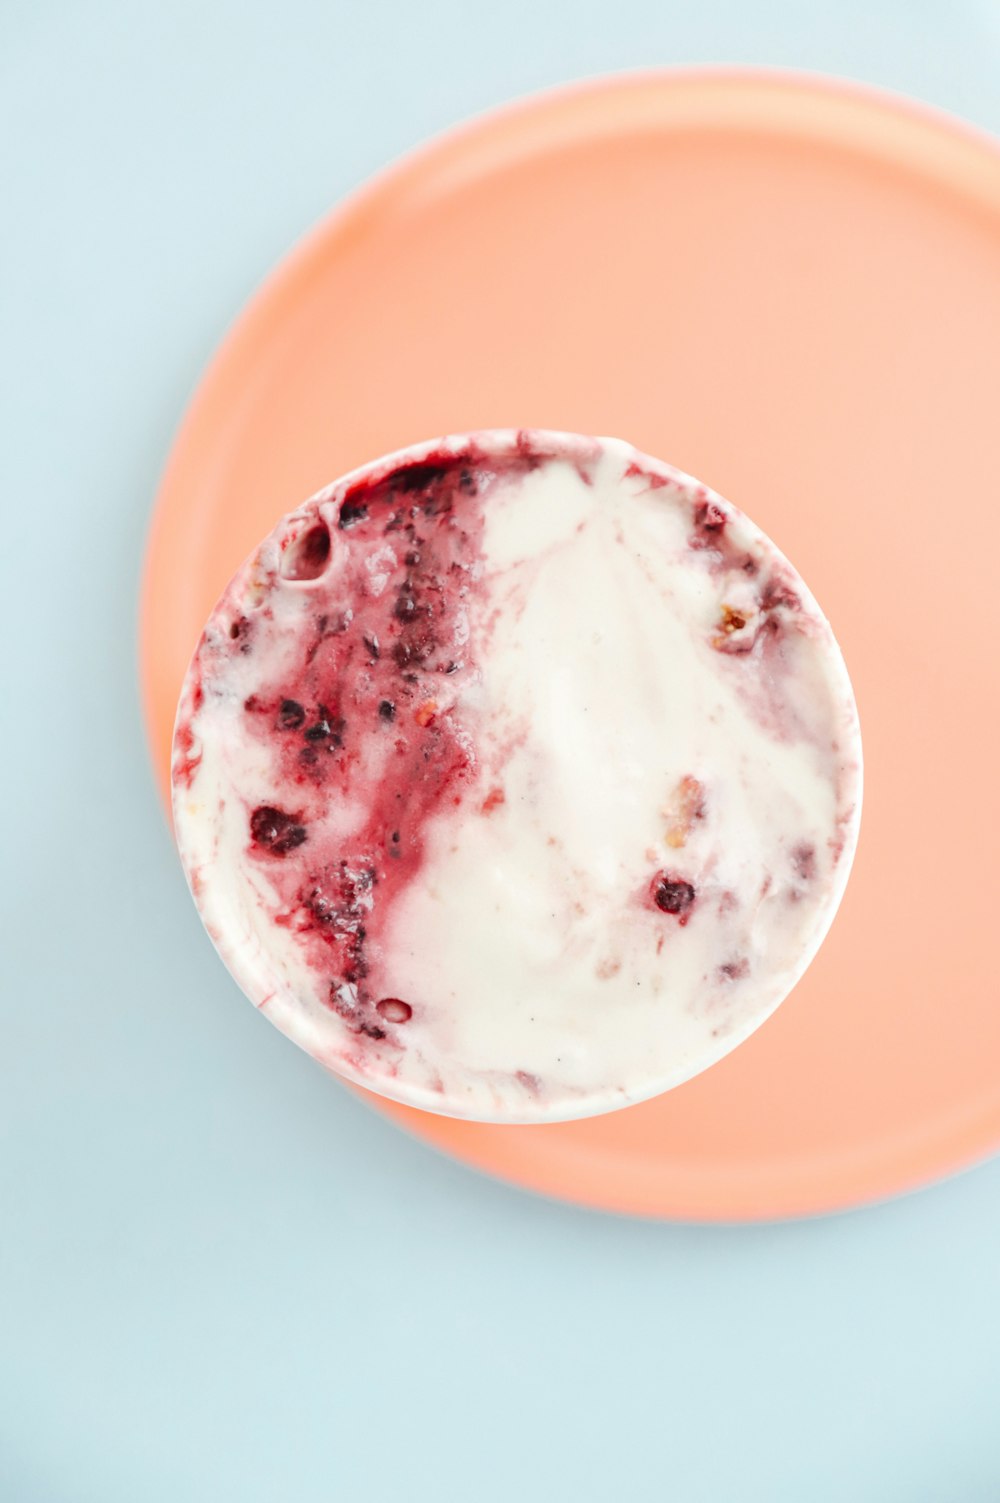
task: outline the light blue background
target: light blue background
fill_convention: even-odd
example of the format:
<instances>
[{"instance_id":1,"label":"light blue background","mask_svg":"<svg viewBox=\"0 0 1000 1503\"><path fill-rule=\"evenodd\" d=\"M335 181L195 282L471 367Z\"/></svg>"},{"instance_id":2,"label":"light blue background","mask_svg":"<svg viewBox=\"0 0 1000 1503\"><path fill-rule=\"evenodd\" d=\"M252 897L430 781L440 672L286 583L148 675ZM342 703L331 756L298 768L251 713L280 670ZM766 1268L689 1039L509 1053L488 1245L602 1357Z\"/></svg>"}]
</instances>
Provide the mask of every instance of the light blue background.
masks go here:
<instances>
[{"instance_id":1,"label":"light blue background","mask_svg":"<svg viewBox=\"0 0 1000 1503\"><path fill-rule=\"evenodd\" d=\"M1000 1161L895 1204L811 1223L734 1230L628 1223L542 1202L480 1178L407 1139L326 1079L243 1004L207 946L177 867L147 766L137 707L134 639L137 575L156 480L184 405L214 344L269 266L345 191L417 140L478 109L557 81L634 65L740 60L841 72L917 94L1000 131L1000 7L995 3L859 0L823 5L737 0L511 0L495 5L368 0L139 4L123 0L4 0L0 8L0 247L4 658L2 1038L0 1093L0 1500L4 1503L317 1503L391 1500L727 1500L969 1503L1000 1498Z\"/></svg>"}]
</instances>

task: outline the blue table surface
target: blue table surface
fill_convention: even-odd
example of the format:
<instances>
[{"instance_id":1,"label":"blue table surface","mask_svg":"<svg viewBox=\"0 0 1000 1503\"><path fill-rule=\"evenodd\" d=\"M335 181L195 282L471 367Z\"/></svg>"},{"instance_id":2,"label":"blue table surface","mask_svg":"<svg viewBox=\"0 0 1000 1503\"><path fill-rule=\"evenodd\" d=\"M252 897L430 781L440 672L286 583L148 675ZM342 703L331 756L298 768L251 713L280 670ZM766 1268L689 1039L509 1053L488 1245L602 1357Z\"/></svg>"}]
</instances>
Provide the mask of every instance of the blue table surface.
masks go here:
<instances>
[{"instance_id":1,"label":"blue table surface","mask_svg":"<svg viewBox=\"0 0 1000 1503\"><path fill-rule=\"evenodd\" d=\"M474 1175L408 1139L324 1077L245 1006L207 946L178 868L147 765L136 692L135 621L139 566L156 482L184 405L224 328L274 261L343 193L416 141L482 108L557 81L638 65L712 61L766 63L842 73L911 93L1000 130L1000 8L995 0L841 0L836 6L785 0L512 0L488 7L471 0L183 0L139 7L124 0L6 0L0 8L0 284L4 642L2 1050L0 1061L0 1500L4 1503L179 1503L183 1500L576 1500L992 1500L1000 1499L1000 1160L885 1206L807 1223L727 1229L633 1223L544 1202Z\"/></svg>"}]
</instances>

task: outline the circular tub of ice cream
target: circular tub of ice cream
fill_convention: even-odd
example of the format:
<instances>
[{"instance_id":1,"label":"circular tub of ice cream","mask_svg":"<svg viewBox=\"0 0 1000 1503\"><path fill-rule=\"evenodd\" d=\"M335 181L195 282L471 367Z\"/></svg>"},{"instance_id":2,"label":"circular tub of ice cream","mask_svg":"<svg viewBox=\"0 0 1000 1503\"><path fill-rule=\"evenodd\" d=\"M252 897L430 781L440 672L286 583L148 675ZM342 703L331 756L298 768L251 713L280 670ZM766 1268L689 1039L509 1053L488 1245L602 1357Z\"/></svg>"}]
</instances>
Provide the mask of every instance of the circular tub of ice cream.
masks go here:
<instances>
[{"instance_id":1,"label":"circular tub of ice cream","mask_svg":"<svg viewBox=\"0 0 1000 1503\"><path fill-rule=\"evenodd\" d=\"M185 679L176 725L172 771L175 835L205 927L234 977L260 1011L332 1072L390 1098L439 1113L495 1122L555 1121L612 1110L670 1089L717 1061L759 1026L796 985L832 922L850 871L861 809L861 750L857 712L844 661L815 597L778 549L746 516L703 484L619 440L528 430L450 436L401 451L344 476L285 517L237 573L212 612Z\"/></svg>"}]
</instances>

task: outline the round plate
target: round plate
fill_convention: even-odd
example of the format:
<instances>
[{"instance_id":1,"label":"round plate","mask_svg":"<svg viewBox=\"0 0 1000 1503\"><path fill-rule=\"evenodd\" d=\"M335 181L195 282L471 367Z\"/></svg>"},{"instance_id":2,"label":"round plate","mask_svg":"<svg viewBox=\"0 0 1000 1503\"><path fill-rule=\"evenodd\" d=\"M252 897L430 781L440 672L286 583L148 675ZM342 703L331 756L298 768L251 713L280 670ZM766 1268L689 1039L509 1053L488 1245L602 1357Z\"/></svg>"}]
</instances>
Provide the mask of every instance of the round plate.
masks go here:
<instances>
[{"instance_id":1,"label":"round plate","mask_svg":"<svg viewBox=\"0 0 1000 1503\"><path fill-rule=\"evenodd\" d=\"M188 413L163 481L149 546L142 619L142 664L151 743L164 786L175 699L202 622L236 566L285 510L360 462L426 437L473 428L527 426L616 434L702 478L751 514L800 568L834 623L857 690L866 745L866 807L857 863L840 916L809 974L763 1030L708 1073L652 1102L593 1120L533 1128L460 1123L368 1098L400 1124L451 1154L520 1185L596 1207L657 1216L736 1220L825 1211L903 1190L967 1163L1000 1145L1000 1012L994 939L1000 780L995 773L1000 676L994 591L1000 528L1000 151L990 139L937 113L868 91L802 76L729 71L633 74L544 95L465 125L403 160L341 206L268 280L222 345Z\"/></svg>"}]
</instances>

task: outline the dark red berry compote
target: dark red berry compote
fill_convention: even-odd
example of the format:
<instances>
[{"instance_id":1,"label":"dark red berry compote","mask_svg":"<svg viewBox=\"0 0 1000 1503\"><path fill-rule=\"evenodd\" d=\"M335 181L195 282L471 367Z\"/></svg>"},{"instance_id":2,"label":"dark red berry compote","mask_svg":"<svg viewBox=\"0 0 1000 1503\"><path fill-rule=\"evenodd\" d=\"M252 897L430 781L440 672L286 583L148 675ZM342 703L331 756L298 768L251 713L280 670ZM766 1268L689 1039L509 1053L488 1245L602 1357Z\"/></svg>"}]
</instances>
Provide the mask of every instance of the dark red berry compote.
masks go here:
<instances>
[{"instance_id":1,"label":"dark red berry compote","mask_svg":"<svg viewBox=\"0 0 1000 1503\"><path fill-rule=\"evenodd\" d=\"M185 680L175 734L173 770L175 833L193 893L209 933L242 989L273 1022L332 1071L398 1100L446 1114L498 1121L550 1121L612 1109L667 1089L717 1060L761 1023L801 976L832 920L847 880L860 818L861 752L856 708L840 650L810 591L772 543L733 506L690 477L619 442L537 431L496 431L428 442L353 472L286 516L236 575L212 613Z\"/></svg>"}]
</instances>

